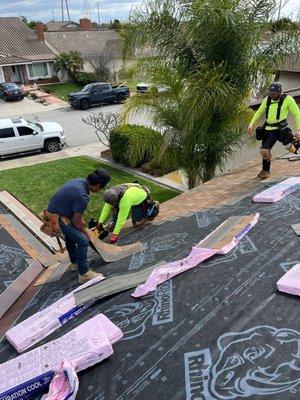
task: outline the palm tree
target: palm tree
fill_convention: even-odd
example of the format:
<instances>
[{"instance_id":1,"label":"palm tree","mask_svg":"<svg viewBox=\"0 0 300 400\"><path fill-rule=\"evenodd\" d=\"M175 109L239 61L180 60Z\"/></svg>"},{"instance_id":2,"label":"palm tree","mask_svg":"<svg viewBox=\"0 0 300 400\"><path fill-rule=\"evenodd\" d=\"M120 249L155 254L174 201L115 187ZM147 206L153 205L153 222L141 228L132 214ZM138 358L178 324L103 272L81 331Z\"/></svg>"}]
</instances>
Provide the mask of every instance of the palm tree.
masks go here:
<instances>
[{"instance_id":1,"label":"palm tree","mask_svg":"<svg viewBox=\"0 0 300 400\"><path fill-rule=\"evenodd\" d=\"M77 75L79 71L83 68L84 61L81 55L78 51L70 51L69 53L65 52L60 53L58 56L56 56L54 64L54 68L55 72L67 72L70 78L74 81L76 81Z\"/></svg>"},{"instance_id":2,"label":"palm tree","mask_svg":"<svg viewBox=\"0 0 300 400\"><path fill-rule=\"evenodd\" d=\"M125 116L142 109L151 114L156 124L164 130L164 143L162 154L171 146L176 164L186 172L190 189L201 180L205 182L213 177L217 168L222 166L236 151L246 139L246 126L250 113L248 106L251 89L268 84L276 67L286 56L297 52L299 48L299 32L289 31L272 34L266 31L276 7L276 0L195 0L184 8L181 0L148 0L141 7L134 10L130 18L130 29L124 32L124 55L130 55L136 47L151 46L157 49L159 55L154 59L143 60L137 68L147 73L148 80L155 85L166 85L170 89L163 94L152 92L145 96L132 96L125 109Z\"/></svg>"}]
</instances>

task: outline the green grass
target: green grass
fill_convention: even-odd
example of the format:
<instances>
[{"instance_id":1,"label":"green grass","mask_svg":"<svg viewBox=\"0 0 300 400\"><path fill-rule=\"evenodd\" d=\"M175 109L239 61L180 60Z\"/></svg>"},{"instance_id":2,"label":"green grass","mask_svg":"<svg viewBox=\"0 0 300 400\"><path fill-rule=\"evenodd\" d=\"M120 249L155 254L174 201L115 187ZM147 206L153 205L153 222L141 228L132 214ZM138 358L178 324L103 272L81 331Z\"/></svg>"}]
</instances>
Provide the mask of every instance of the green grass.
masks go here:
<instances>
[{"instance_id":1,"label":"green grass","mask_svg":"<svg viewBox=\"0 0 300 400\"><path fill-rule=\"evenodd\" d=\"M83 86L75 83L61 83L57 84L45 85L40 85L40 89L45 91L46 90L50 92L52 94L63 100L68 101L68 94L72 92L76 92L81 90Z\"/></svg>"},{"instance_id":2,"label":"green grass","mask_svg":"<svg viewBox=\"0 0 300 400\"><path fill-rule=\"evenodd\" d=\"M161 203L174 197L180 192L159 186L154 183L154 182L137 177L131 174L101 163L88 157L74 157L71 158L24 167L7 170L0 172L0 190L7 190L30 209L33 213L37 214L47 207L50 198L55 191L66 182L71 179L78 178L84 178L90 173L99 167L103 167L110 173L111 177L110 186L122 183L132 182L138 180L140 184L144 184L150 187L153 198ZM92 217L97 218L103 205L102 192L90 196L89 206L86 215L86 222Z\"/></svg>"}]
</instances>

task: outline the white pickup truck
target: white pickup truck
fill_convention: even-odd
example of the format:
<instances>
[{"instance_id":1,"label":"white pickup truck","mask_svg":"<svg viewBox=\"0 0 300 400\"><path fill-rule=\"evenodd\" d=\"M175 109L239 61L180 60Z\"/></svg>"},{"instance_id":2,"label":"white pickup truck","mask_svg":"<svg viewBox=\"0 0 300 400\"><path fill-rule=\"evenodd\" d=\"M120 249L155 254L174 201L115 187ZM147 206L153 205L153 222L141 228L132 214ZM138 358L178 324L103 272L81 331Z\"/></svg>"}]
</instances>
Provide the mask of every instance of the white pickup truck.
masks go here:
<instances>
[{"instance_id":1,"label":"white pickup truck","mask_svg":"<svg viewBox=\"0 0 300 400\"><path fill-rule=\"evenodd\" d=\"M61 149L62 146L66 144L66 138L62 126L55 122L32 122L20 117L16 118L0 119L0 157L19 153L23 153L31 151L45 150L48 152L55 152Z\"/></svg>"}]
</instances>

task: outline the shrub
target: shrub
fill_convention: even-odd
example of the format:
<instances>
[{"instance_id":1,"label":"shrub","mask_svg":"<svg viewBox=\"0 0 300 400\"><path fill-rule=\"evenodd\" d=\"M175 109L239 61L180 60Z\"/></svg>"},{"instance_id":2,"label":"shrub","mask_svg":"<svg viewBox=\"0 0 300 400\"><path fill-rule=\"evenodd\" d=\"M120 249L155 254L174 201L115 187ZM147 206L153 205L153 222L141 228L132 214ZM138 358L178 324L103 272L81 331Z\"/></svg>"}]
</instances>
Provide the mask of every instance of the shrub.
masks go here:
<instances>
[{"instance_id":1,"label":"shrub","mask_svg":"<svg viewBox=\"0 0 300 400\"><path fill-rule=\"evenodd\" d=\"M78 72L76 75L76 81L78 84L85 85L96 81L97 80L94 74L93 73L83 72Z\"/></svg>"},{"instance_id":2,"label":"shrub","mask_svg":"<svg viewBox=\"0 0 300 400\"><path fill-rule=\"evenodd\" d=\"M140 167L145 163L152 160L159 151L163 141L162 135L158 132L150 128L138 125L125 124L115 127L110 133L109 143L114 161L122 163L131 167Z\"/></svg>"}]
</instances>

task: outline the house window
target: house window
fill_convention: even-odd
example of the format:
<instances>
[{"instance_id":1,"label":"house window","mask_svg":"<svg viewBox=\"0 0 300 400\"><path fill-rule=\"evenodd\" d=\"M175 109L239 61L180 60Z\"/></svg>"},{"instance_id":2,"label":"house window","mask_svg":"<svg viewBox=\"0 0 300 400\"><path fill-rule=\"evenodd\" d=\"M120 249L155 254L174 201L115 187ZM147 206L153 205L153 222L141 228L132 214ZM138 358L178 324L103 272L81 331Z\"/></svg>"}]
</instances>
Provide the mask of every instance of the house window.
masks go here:
<instances>
[{"instance_id":1,"label":"house window","mask_svg":"<svg viewBox=\"0 0 300 400\"><path fill-rule=\"evenodd\" d=\"M48 63L35 63L33 64L29 64L28 67L29 77L32 78L41 78L48 77L49 75L47 64Z\"/></svg>"}]
</instances>

